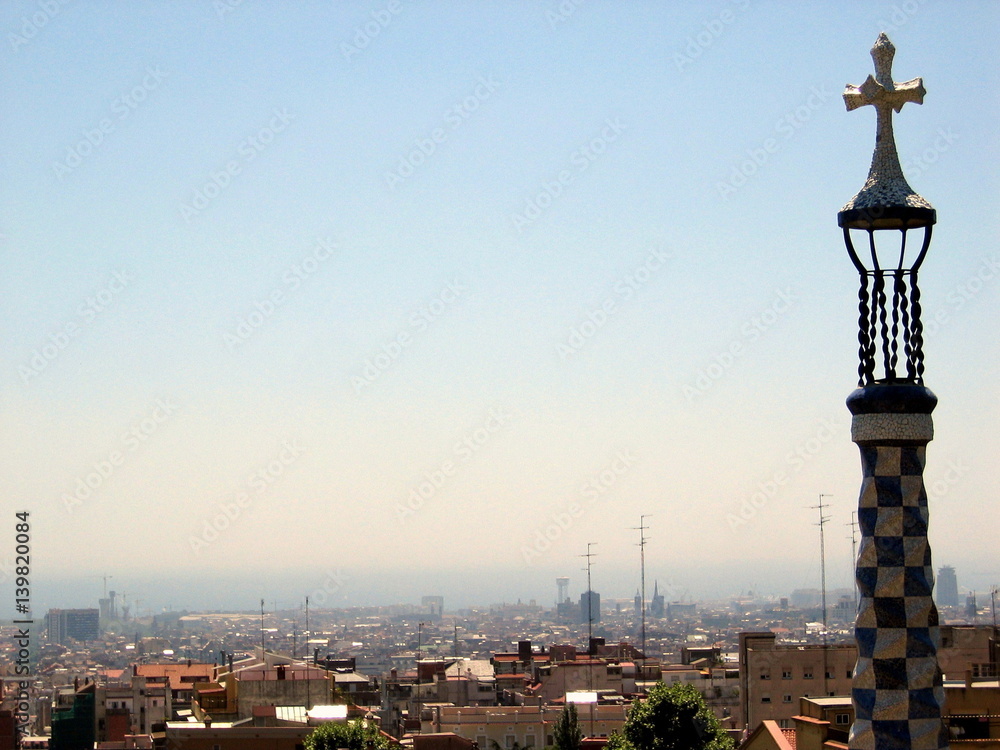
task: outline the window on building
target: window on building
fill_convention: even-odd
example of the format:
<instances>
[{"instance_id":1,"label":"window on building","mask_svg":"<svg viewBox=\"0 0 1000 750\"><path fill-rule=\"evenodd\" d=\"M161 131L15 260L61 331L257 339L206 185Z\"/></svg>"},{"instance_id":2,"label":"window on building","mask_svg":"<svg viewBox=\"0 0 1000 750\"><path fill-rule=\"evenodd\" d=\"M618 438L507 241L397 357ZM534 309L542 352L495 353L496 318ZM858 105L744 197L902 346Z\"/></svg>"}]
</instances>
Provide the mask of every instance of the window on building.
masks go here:
<instances>
[{"instance_id":1,"label":"window on building","mask_svg":"<svg viewBox=\"0 0 1000 750\"><path fill-rule=\"evenodd\" d=\"M516 741L516 736L509 734L505 736L505 747L509 750L515 745Z\"/></svg>"},{"instance_id":2,"label":"window on building","mask_svg":"<svg viewBox=\"0 0 1000 750\"><path fill-rule=\"evenodd\" d=\"M848 679L852 679L853 677L852 669L848 668L846 671L846 678Z\"/></svg>"},{"instance_id":3,"label":"window on building","mask_svg":"<svg viewBox=\"0 0 1000 750\"><path fill-rule=\"evenodd\" d=\"M792 701L792 697L790 694L786 694L784 695L783 696L783 703L791 703Z\"/></svg>"},{"instance_id":4,"label":"window on building","mask_svg":"<svg viewBox=\"0 0 1000 750\"><path fill-rule=\"evenodd\" d=\"M488 747L488 737L484 734L479 734L476 738L477 745L480 749L484 749Z\"/></svg>"},{"instance_id":5,"label":"window on building","mask_svg":"<svg viewBox=\"0 0 1000 750\"><path fill-rule=\"evenodd\" d=\"M771 699L769 695L762 695L761 699L761 703L763 704L767 704L771 703Z\"/></svg>"},{"instance_id":6,"label":"window on building","mask_svg":"<svg viewBox=\"0 0 1000 750\"><path fill-rule=\"evenodd\" d=\"M531 748L535 746L535 736L532 734L526 734L525 739L524 748Z\"/></svg>"},{"instance_id":7,"label":"window on building","mask_svg":"<svg viewBox=\"0 0 1000 750\"><path fill-rule=\"evenodd\" d=\"M792 673L791 669L783 669L782 674L782 679L788 680L792 679Z\"/></svg>"},{"instance_id":8,"label":"window on building","mask_svg":"<svg viewBox=\"0 0 1000 750\"><path fill-rule=\"evenodd\" d=\"M805 667L803 674L803 679L813 679L814 675L812 667Z\"/></svg>"},{"instance_id":9,"label":"window on building","mask_svg":"<svg viewBox=\"0 0 1000 750\"><path fill-rule=\"evenodd\" d=\"M779 727L784 729L792 727L792 723L790 719L779 719L778 722Z\"/></svg>"},{"instance_id":10,"label":"window on building","mask_svg":"<svg viewBox=\"0 0 1000 750\"><path fill-rule=\"evenodd\" d=\"M768 670L762 670L760 674L760 679L763 680L770 680L770 671Z\"/></svg>"},{"instance_id":11,"label":"window on building","mask_svg":"<svg viewBox=\"0 0 1000 750\"><path fill-rule=\"evenodd\" d=\"M846 713L839 713L835 715L835 724L842 726L850 724L850 714Z\"/></svg>"},{"instance_id":12,"label":"window on building","mask_svg":"<svg viewBox=\"0 0 1000 750\"><path fill-rule=\"evenodd\" d=\"M835 675L833 671L831 670L827 670L825 674L827 679L834 679Z\"/></svg>"}]
</instances>

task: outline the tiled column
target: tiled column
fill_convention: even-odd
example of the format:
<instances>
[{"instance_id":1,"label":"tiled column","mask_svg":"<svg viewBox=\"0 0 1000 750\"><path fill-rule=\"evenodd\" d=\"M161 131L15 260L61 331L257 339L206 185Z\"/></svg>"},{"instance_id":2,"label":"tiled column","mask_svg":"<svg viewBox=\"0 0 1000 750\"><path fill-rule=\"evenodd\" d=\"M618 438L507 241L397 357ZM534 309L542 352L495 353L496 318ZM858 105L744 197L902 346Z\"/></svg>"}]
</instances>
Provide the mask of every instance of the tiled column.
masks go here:
<instances>
[{"instance_id":1,"label":"tiled column","mask_svg":"<svg viewBox=\"0 0 1000 750\"><path fill-rule=\"evenodd\" d=\"M931 553L927 537L928 518L927 497L923 481L926 445L933 437L932 411L938 400L930 390L914 384L877 384L857 389L847 401L853 415L852 438L861 450L863 473L858 515L862 536L856 571L860 600L855 629L858 653L852 691L856 714L849 741L850 750L937 750L948 747L948 735L942 719L944 692L936 653L940 642L937 611L932 597L933 581Z\"/></svg>"}]
</instances>

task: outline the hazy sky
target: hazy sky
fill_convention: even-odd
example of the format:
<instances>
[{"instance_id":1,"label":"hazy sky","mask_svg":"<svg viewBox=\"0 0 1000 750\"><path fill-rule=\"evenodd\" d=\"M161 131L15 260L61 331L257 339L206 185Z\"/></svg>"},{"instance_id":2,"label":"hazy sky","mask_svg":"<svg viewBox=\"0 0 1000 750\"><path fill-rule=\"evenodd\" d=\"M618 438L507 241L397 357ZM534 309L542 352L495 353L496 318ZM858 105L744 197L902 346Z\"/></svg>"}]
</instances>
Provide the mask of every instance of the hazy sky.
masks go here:
<instances>
[{"instance_id":1,"label":"hazy sky","mask_svg":"<svg viewBox=\"0 0 1000 750\"><path fill-rule=\"evenodd\" d=\"M2 329L3 493L2 558L13 552L15 509L31 512L37 605L92 605L106 573L112 586L161 607L167 595L144 580L178 576L234 605L226 582L243 577L248 608L258 594L293 604L342 571L330 601L410 600L445 591L447 604L518 597L553 601L556 575L569 575L574 598L585 587L581 555L594 545L593 587L609 597L632 595L638 583L637 525L648 513L647 575L679 596L753 588L772 593L819 585L818 496L826 492L828 584L851 585L850 527L861 475L844 400L856 384L857 279L842 243L835 213L864 184L874 142L875 112L846 112L840 93L873 71L869 50L881 30L896 44L895 81L923 76L928 96L893 117L908 181L937 208L939 223L921 276L926 332L926 383L940 398L927 467L934 563L955 565L962 589L1000 583L997 548L998 194L998 4L994 2L437 2L103 2L41 0L0 6ZM46 594L58 582L72 584L77 599ZM4 608L13 596L11 577L3 574Z\"/></svg>"}]
</instances>

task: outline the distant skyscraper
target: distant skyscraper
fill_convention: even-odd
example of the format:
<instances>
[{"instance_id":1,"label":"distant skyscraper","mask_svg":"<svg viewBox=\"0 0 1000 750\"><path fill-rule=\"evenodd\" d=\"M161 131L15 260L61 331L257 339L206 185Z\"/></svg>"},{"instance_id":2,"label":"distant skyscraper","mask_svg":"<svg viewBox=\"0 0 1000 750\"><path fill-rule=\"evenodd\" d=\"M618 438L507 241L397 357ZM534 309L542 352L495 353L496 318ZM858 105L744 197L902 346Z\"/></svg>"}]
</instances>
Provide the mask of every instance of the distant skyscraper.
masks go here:
<instances>
[{"instance_id":1,"label":"distant skyscraper","mask_svg":"<svg viewBox=\"0 0 1000 750\"><path fill-rule=\"evenodd\" d=\"M952 566L942 566L938 572L937 591L937 597L938 603L942 606L958 606L959 604L957 581L955 570Z\"/></svg>"},{"instance_id":2,"label":"distant skyscraper","mask_svg":"<svg viewBox=\"0 0 1000 750\"><path fill-rule=\"evenodd\" d=\"M971 623L975 624L977 616L977 604L975 591L966 597L966 616Z\"/></svg>"},{"instance_id":3,"label":"distant skyscraper","mask_svg":"<svg viewBox=\"0 0 1000 750\"><path fill-rule=\"evenodd\" d=\"M51 609L45 617L48 641L52 643L66 644L71 640L83 641L96 640L100 635L99 622L100 613L98 609Z\"/></svg>"},{"instance_id":4,"label":"distant skyscraper","mask_svg":"<svg viewBox=\"0 0 1000 750\"><path fill-rule=\"evenodd\" d=\"M568 599L568 587L570 579L567 577L559 577L556 579L557 589L557 604L562 604Z\"/></svg>"},{"instance_id":5,"label":"distant skyscraper","mask_svg":"<svg viewBox=\"0 0 1000 750\"><path fill-rule=\"evenodd\" d=\"M639 592L637 591L634 598L634 612L637 617L641 617L642 613L642 598Z\"/></svg>"},{"instance_id":6,"label":"distant skyscraper","mask_svg":"<svg viewBox=\"0 0 1000 750\"><path fill-rule=\"evenodd\" d=\"M589 611L589 622L596 623L601 621L601 610L600 595L598 592L588 591L581 595L580 600L581 624L588 624L588 609Z\"/></svg>"}]
</instances>

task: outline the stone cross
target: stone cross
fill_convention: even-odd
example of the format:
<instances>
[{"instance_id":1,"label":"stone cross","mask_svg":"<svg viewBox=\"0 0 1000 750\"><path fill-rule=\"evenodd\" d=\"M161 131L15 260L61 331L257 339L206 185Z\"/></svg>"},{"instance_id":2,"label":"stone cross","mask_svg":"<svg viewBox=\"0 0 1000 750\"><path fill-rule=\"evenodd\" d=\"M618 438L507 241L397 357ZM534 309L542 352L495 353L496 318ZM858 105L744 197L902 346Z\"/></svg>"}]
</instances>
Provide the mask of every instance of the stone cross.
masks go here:
<instances>
[{"instance_id":1,"label":"stone cross","mask_svg":"<svg viewBox=\"0 0 1000 750\"><path fill-rule=\"evenodd\" d=\"M914 192L907 183L901 169L892 131L892 110L899 112L906 101L922 104L925 91L921 77L897 84L892 81L891 67L895 49L885 33L880 34L871 52L876 74L869 76L861 86L847 85L843 96L848 112L866 105L872 105L877 113L876 146L868 178L864 187L842 210L876 207L903 206L931 208L930 204Z\"/></svg>"}]
</instances>

